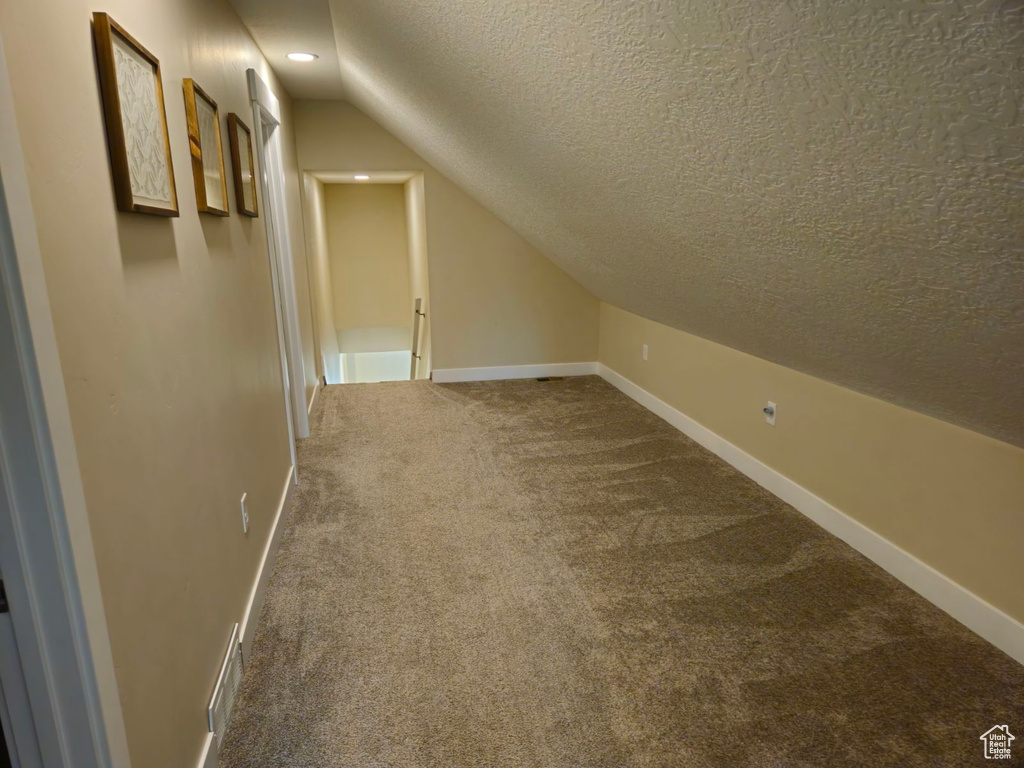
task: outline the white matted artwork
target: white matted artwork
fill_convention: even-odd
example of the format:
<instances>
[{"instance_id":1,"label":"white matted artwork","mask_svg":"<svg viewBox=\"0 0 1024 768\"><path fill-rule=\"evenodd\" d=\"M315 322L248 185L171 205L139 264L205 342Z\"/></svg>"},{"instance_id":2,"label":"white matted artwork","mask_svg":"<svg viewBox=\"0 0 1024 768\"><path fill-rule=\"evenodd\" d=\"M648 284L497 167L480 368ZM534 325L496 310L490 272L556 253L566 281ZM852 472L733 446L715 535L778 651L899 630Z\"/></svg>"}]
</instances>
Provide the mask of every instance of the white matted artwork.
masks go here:
<instances>
[{"instance_id":1,"label":"white matted artwork","mask_svg":"<svg viewBox=\"0 0 1024 768\"><path fill-rule=\"evenodd\" d=\"M227 192L218 108L216 102L190 78L184 78L183 83L187 121L198 208L199 212L222 216L228 216Z\"/></svg>"},{"instance_id":2,"label":"white matted artwork","mask_svg":"<svg viewBox=\"0 0 1024 768\"><path fill-rule=\"evenodd\" d=\"M166 147L159 114L155 72L151 65L121 38L116 35L113 39L118 88L121 99L121 121L124 132L132 193L135 199L152 204L167 206L172 202Z\"/></svg>"},{"instance_id":3,"label":"white matted artwork","mask_svg":"<svg viewBox=\"0 0 1024 768\"><path fill-rule=\"evenodd\" d=\"M179 215L164 105L159 61L105 13L94 13L93 24L108 143L117 207L121 211L171 216Z\"/></svg>"}]
</instances>

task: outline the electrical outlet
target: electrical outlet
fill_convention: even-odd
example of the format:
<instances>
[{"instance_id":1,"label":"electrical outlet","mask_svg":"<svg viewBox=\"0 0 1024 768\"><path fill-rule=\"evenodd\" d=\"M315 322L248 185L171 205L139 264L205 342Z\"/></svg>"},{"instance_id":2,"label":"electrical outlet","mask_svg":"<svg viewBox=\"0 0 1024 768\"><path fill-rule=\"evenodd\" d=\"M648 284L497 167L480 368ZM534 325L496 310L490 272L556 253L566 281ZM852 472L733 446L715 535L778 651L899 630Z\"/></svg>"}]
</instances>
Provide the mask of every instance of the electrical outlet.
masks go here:
<instances>
[{"instance_id":1,"label":"electrical outlet","mask_svg":"<svg viewBox=\"0 0 1024 768\"><path fill-rule=\"evenodd\" d=\"M767 405L763 408L763 412L765 415L766 423L772 426L776 424L777 407L774 402L768 401Z\"/></svg>"},{"instance_id":2,"label":"electrical outlet","mask_svg":"<svg viewBox=\"0 0 1024 768\"><path fill-rule=\"evenodd\" d=\"M249 517L247 503L247 494L243 493L240 504L241 506L243 532L245 535L248 531L249 523Z\"/></svg>"},{"instance_id":3,"label":"electrical outlet","mask_svg":"<svg viewBox=\"0 0 1024 768\"><path fill-rule=\"evenodd\" d=\"M648 360L648 345L643 343L642 348L642 358L644 361Z\"/></svg>"}]
</instances>

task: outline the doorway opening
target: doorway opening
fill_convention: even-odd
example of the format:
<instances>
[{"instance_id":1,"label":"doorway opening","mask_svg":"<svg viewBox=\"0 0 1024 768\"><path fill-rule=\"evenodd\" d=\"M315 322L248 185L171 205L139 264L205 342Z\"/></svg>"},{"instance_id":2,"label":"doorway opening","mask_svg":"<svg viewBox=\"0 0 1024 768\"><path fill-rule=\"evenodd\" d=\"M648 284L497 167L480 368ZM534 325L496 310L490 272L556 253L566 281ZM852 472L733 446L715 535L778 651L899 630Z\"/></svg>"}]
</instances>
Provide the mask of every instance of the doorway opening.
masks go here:
<instances>
[{"instance_id":1,"label":"doorway opening","mask_svg":"<svg viewBox=\"0 0 1024 768\"><path fill-rule=\"evenodd\" d=\"M328 384L370 383L430 378L429 294L422 174L409 172L365 172L310 172L305 174L308 249L313 263L310 272L316 307L324 376Z\"/></svg>"}]
</instances>

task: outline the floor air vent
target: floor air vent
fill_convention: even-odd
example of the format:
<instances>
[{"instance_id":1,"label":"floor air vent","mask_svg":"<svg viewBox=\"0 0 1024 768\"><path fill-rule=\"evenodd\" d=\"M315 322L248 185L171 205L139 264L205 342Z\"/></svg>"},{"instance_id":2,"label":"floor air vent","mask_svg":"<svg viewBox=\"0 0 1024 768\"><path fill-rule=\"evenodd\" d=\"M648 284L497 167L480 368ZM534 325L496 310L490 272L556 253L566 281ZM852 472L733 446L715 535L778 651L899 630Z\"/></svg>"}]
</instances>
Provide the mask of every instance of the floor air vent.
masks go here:
<instances>
[{"instance_id":1,"label":"floor air vent","mask_svg":"<svg viewBox=\"0 0 1024 768\"><path fill-rule=\"evenodd\" d=\"M209 730L215 734L218 746L220 747L227 729L234 704L241 682L243 670L241 645L239 639L239 625L235 623L225 656L208 709L208 720Z\"/></svg>"}]
</instances>

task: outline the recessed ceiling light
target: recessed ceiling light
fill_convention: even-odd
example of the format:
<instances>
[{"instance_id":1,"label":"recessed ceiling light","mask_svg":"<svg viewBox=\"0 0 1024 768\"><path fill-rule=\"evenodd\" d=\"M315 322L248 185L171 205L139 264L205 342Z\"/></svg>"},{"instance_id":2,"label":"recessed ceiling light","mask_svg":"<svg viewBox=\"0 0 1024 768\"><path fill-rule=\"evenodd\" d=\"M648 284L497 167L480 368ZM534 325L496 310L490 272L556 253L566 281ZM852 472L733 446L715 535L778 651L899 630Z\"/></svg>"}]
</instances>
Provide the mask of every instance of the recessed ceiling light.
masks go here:
<instances>
[{"instance_id":1,"label":"recessed ceiling light","mask_svg":"<svg viewBox=\"0 0 1024 768\"><path fill-rule=\"evenodd\" d=\"M355 175L354 179L359 180L369 180L371 176L367 175Z\"/></svg>"},{"instance_id":2,"label":"recessed ceiling light","mask_svg":"<svg viewBox=\"0 0 1024 768\"><path fill-rule=\"evenodd\" d=\"M287 54L287 58L293 61L302 62L311 62L319 58L316 54L301 52L293 52Z\"/></svg>"}]
</instances>

